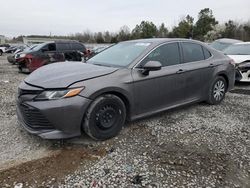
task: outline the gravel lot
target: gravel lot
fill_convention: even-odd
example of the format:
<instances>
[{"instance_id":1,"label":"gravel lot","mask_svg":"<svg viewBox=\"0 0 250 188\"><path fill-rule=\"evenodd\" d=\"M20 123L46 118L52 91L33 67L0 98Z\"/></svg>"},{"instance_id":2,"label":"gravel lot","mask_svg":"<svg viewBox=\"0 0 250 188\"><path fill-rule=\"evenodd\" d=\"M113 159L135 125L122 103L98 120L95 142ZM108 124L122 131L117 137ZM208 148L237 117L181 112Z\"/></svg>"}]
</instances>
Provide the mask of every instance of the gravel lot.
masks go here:
<instances>
[{"instance_id":1,"label":"gravel lot","mask_svg":"<svg viewBox=\"0 0 250 188\"><path fill-rule=\"evenodd\" d=\"M223 103L218 106L212 106L202 103L188 106L173 110L132 123L128 123L119 136L104 142L96 142L85 136L65 141L46 141L27 133L18 125L15 113L15 97L18 84L28 75L18 73L17 68L6 61L6 56L0 56L0 177L0 187L51 187L250 187L250 95L246 95L250 90L250 84L236 84L237 93L228 93Z\"/></svg>"}]
</instances>

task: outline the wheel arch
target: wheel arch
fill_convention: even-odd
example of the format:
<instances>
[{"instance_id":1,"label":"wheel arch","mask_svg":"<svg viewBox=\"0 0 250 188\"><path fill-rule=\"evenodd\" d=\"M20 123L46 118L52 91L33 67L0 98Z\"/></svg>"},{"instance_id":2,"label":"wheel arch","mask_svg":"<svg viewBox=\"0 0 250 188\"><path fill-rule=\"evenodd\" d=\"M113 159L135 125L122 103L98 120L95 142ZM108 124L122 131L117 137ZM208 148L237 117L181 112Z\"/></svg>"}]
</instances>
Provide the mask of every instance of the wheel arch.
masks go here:
<instances>
[{"instance_id":1,"label":"wheel arch","mask_svg":"<svg viewBox=\"0 0 250 188\"><path fill-rule=\"evenodd\" d=\"M88 98L90 98L94 100L99 97L106 94L111 94L116 96L120 98L123 102L126 108L126 120L130 120L131 115L131 111L132 105L131 98L128 93L128 92L120 88L115 88L111 87L113 88L106 88L93 94Z\"/></svg>"},{"instance_id":2,"label":"wheel arch","mask_svg":"<svg viewBox=\"0 0 250 188\"><path fill-rule=\"evenodd\" d=\"M223 77L226 81L227 85L227 89L228 91L229 83L229 79L226 73L227 72L222 72L224 71L220 72L216 75L219 76Z\"/></svg>"}]
</instances>

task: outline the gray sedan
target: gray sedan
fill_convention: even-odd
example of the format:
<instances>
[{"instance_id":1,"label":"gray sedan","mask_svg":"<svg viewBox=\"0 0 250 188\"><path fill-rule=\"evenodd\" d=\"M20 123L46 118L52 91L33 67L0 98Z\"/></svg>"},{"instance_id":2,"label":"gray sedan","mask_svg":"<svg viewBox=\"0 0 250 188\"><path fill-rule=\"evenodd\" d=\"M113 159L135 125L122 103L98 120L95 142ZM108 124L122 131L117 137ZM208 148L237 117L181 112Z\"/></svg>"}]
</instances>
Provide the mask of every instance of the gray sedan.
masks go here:
<instances>
[{"instance_id":1,"label":"gray sedan","mask_svg":"<svg viewBox=\"0 0 250 188\"><path fill-rule=\"evenodd\" d=\"M90 59L86 63L74 62L57 63L45 66L35 71L24 80L20 85L18 90L17 111L19 121L26 130L31 133L47 139L57 139L68 138L78 136L84 131L91 137L98 140L104 140L113 137L119 133L126 120L131 121L137 119L180 106L196 102L205 101L211 104L218 104L224 99L226 92L233 87L235 78L235 71L234 66L231 60L221 53L198 41L181 39L144 39L129 41L119 43L107 49Z\"/></svg>"}]
</instances>

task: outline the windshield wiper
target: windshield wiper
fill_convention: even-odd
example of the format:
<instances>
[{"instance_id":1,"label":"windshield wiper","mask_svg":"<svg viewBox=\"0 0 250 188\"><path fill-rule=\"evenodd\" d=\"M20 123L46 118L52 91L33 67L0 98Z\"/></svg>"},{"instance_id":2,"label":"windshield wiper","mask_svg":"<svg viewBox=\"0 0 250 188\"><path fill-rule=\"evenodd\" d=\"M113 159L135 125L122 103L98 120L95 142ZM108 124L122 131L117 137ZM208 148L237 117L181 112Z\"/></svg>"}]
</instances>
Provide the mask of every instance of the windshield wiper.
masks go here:
<instances>
[{"instance_id":1,"label":"windshield wiper","mask_svg":"<svg viewBox=\"0 0 250 188\"><path fill-rule=\"evenodd\" d=\"M107 67L111 67L112 66L101 64L97 63L93 63L93 65L103 66Z\"/></svg>"}]
</instances>

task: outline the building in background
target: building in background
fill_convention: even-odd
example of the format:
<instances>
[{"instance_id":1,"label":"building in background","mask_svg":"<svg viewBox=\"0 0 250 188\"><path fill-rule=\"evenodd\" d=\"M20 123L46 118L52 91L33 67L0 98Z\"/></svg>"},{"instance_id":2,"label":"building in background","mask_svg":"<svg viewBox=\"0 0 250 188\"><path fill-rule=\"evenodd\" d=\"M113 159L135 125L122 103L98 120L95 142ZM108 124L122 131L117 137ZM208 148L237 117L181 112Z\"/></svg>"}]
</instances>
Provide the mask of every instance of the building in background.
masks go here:
<instances>
[{"instance_id":1,"label":"building in background","mask_svg":"<svg viewBox=\"0 0 250 188\"><path fill-rule=\"evenodd\" d=\"M23 37L23 43L29 45L33 44L37 44L47 42L55 41L57 39L51 38L47 38L33 37Z\"/></svg>"},{"instance_id":2,"label":"building in background","mask_svg":"<svg viewBox=\"0 0 250 188\"><path fill-rule=\"evenodd\" d=\"M0 36L0 44L4 44L5 42L5 36L1 35Z\"/></svg>"}]
</instances>

